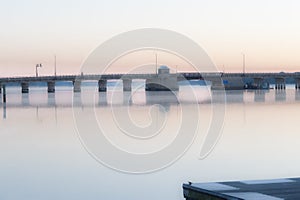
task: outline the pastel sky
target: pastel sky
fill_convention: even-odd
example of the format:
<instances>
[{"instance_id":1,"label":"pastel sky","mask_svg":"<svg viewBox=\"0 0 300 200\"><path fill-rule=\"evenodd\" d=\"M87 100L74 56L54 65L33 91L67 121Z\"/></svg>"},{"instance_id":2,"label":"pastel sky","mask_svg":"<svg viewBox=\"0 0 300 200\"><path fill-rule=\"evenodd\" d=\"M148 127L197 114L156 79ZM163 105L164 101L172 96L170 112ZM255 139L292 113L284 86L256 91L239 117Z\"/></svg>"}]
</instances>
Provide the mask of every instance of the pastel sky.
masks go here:
<instances>
[{"instance_id":1,"label":"pastel sky","mask_svg":"<svg viewBox=\"0 0 300 200\"><path fill-rule=\"evenodd\" d=\"M205 49L220 71L242 71L242 51L246 56L246 71L300 71L300 1L296 0L184 0L153 0L149 1L141 0L111 0L107 1L97 0L87 0L83 1L75 0L11 0L1 2L0 11L0 76L35 75L35 63L43 63L43 68L40 69L40 75L53 74L54 53L57 55L57 74L73 74L78 72L82 63L88 56L90 52L100 44L113 36L123 32L141 28L160 28L172 30L187 36L196 42Z\"/></svg>"}]
</instances>

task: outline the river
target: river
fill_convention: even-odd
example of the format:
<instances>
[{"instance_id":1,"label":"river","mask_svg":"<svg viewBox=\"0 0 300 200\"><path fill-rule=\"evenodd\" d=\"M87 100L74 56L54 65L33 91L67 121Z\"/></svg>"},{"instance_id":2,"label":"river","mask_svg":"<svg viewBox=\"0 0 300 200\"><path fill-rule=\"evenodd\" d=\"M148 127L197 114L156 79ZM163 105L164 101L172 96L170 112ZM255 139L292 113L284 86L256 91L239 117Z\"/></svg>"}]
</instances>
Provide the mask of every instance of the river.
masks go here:
<instances>
[{"instance_id":1,"label":"river","mask_svg":"<svg viewBox=\"0 0 300 200\"><path fill-rule=\"evenodd\" d=\"M69 86L57 87L55 94L48 94L45 87L30 87L30 94L21 94L20 87L7 87L7 105L1 103L0 136L0 199L12 200L85 199L93 200L104 199L123 200L141 199L145 200L162 199L183 200L182 184L189 181L196 182L241 180L295 177L300 176L300 137L299 132L300 92L295 90L288 84L286 91L228 91L224 97L220 91L212 92L204 86L181 86L179 91L174 93L154 92L147 92L137 84L131 93L122 93L122 87L109 86L107 93L97 93L92 86L84 86L81 93L74 94Z\"/></svg>"}]
</instances>

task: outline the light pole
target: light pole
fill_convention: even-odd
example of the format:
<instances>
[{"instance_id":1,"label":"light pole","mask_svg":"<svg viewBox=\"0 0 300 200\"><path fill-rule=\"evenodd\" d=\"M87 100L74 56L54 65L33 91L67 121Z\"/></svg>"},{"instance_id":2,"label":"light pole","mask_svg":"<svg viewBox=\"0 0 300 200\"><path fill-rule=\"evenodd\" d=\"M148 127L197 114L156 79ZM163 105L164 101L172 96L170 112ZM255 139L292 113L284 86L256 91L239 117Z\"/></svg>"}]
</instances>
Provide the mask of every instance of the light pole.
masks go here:
<instances>
[{"instance_id":1,"label":"light pole","mask_svg":"<svg viewBox=\"0 0 300 200\"><path fill-rule=\"evenodd\" d=\"M36 77L38 77L38 67L42 67L42 66L41 62L40 64L36 64Z\"/></svg>"},{"instance_id":2,"label":"light pole","mask_svg":"<svg viewBox=\"0 0 300 200\"><path fill-rule=\"evenodd\" d=\"M56 53L54 56L54 72L55 78L57 76L56 65Z\"/></svg>"},{"instance_id":3,"label":"light pole","mask_svg":"<svg viewBox=\"0 0 300 200\"><path fill-rule=\"evenodd\" d=\"M156 63L156 75L158 72L158 62L157 53L155 51Z\"/></svg>"},{"instance_id":4,"label":"light pole","mask_svg":"<svg viewBox=\"0 0 300 200\"><path fill-rule=\"evenodd\" d=\"M245 55L242 51L243 61L243 74L245 77L245 63L246 65L245 61L246 63L245 56Z\"/></svg>"}]
</instances>

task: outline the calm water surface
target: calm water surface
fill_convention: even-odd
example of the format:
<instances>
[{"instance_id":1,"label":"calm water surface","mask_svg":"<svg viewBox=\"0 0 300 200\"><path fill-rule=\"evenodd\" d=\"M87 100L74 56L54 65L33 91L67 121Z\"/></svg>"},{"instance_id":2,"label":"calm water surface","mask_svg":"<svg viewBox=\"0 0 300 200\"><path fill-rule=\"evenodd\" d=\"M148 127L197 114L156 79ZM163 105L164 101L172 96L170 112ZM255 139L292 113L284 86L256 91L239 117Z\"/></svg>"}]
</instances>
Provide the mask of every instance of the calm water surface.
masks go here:
<instances>
[{"instance_id":1,"label":"calm water surface","mask_svg":"<svg viewBox=\"0 0 300 200\"><path fill-rule=\"evenodd\" d=\"M147 200L160 199L183 199L181 184L188 181L196 182L278 178L300 176L300 137L299 133L300 93L290 87L285 91L232 91L227 93L223 128L216 146L204 160L199 158L201 148L213 119L211 99L215 99L217 105L219 96L209 91L206 87L193 86L195 96L190 96L190 88L181 87L179 92L175 94L150 93L140 89L134 92L128 104L128 93L124 94L119 87L116 92L109 88L107 94L94 94L94 91L87 87L81 93L73 95L72 88L66 87L58 87L55 94L47 94L46 88L31 88L30 94L21 94L20 88L15 87L7 88L7 106L1 105L0 134L0 199L23 199L27 200L44 199L112 199L116 200L125 199L143 199ZM199 109L199 127L195 138L189 149L176 162L169 166L151 173L141 174L124 173L110 168L102 164L89 154L82 144L77 132L74 110L84 111L92 108L99 123L105 122L102 128L111 142L120 148L133 153L147 153L162 149L176 138L176 132L180 127L181 117L183 110ZM160 134L154 135L144 140L138 140L123 133L118 127L116 123L117 116L111 115L125 112L129 113L131 120L139 127L145 127L149 134L163 128ZM89 124L86 123L86 134L89 134ZM126 157L117 161L126 163Z\"/></svg>"}]
</instances>

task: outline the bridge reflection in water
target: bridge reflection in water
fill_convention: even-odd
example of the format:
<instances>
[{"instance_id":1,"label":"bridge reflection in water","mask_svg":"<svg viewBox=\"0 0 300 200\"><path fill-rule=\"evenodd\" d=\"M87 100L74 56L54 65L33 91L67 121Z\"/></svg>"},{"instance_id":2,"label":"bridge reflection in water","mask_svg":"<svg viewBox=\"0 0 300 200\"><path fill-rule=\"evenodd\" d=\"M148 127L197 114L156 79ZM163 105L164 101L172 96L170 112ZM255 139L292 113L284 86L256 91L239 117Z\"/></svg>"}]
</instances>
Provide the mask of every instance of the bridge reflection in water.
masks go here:
<instances>
[{"instance_id":1,"label":"bridge reflection in water","mask_svg":"<svg viewBox=\"0 0 300 200\"><path fill-rule=\"evenodd\" d=\"M254 95L254 101L257 102L264 102L265 100L266 93L270 91L262 90L255 90Z\"/></svg>"},{"instance_id":2,"label":"bridge reflection in water","mask_svg":"<svg viewBox=\"0 0 300 200\"><path fill-rule=\"evenodd\" d=\"M103 107L112 106L116 107L133 106L151 106L156 104L161 106L166 111L170 110L170 106L177 106L181 104L185 105L192 104L204 105L214 103L220 103L225 101L221 99L223 91L215 91L207 92L207 88L204 86L197 86L195 90L199 97L194 101L190 101L183 96L181 91L174 92L162 91L158 92L138 90L133 92L113 91L108 91L104 93L96 93L92 91L85 91L81 93L74 93L71 91L59 91L55 93L38 92L32 93L25 93L21 94L15 91L13 92L8 92L7 97L7 103L2 103L2 98L0 104L3 111L3 118L9 117L6 112L11 108L24 108L28 107L43 108L55 108L59 107L63 108L80 107ZM249 90L251 91L238 90L226 91L226 104L239 103L247 104L258 103L266 103L264 104L286 102L291 103L300 101L300 91L288 89L289 90Z\"/></svg>"}]
</instances>

